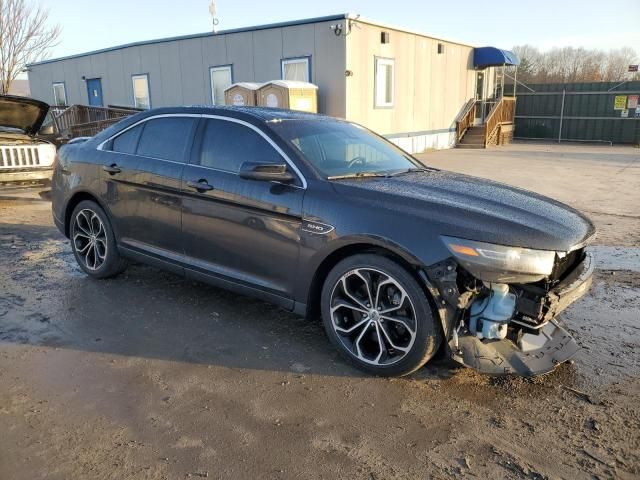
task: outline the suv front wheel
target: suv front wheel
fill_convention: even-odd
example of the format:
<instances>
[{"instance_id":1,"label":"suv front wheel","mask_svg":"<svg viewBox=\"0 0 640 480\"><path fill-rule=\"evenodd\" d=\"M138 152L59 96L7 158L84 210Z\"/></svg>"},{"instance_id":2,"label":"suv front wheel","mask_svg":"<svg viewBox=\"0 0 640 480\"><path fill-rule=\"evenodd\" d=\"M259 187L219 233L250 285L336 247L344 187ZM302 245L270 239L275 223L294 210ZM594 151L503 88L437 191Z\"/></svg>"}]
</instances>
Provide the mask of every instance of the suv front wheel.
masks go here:
<instances>
[{"instance_id":1,"label":"suv front wheel","mask_svg":"<svg viewBox=\"0 0 640 480\"><path fill-rule=\"evenodd\" d=\"M327 335L343 356L359 369L375 375L388 376L402 376L417 370L433 357L442 341L441 328L435 319L425 293L410 273L397 263L385 257L372 254L359 254L339 262L328 275L322 290L321 305L323 321Z\"/></svg>"}]
</instances>

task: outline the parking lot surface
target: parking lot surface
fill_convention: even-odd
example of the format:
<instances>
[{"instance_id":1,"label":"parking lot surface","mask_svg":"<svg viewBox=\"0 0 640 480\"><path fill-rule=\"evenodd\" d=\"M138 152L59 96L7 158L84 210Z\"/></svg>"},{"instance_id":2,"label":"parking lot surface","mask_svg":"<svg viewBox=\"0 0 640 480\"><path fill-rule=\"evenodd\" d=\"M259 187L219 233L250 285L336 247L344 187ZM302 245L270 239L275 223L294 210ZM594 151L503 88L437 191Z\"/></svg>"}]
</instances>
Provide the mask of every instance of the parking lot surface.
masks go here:
<instances>
[{"instance_id":1,"label":"parking lot surface","mask_svg":"<svg viewBox=\"0 0 640 480\"><path fill-rule=\"evenodd\" d=\"M438 151L419 156L430 165L494 179L552 196L586 212L598 225L598 270L592 291L560 316L582 347L574 361L541 378L488 378L439 358L408 378L394 379L371 378L347 366L331 348L318 321L302 319L270 305L177 277L147 266L133 265L122 276L106 281L91 281L77 268L68 242L52 225L49 202L34 190L6 189L0 193L0 479L319 478L388 479L399 478L639 478L640 469L640 150L635 148L520 144L498 149Z\"/></svg>"}]
</instances>

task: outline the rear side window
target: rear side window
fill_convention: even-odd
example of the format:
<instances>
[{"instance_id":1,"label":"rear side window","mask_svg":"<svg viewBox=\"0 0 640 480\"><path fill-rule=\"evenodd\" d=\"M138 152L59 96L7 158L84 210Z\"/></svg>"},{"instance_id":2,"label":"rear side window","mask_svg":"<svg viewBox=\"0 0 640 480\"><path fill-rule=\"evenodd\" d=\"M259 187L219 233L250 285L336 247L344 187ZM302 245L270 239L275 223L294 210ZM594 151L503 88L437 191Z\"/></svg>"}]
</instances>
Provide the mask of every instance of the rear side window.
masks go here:
<instances>
[{"instance_id":1,"label":"rear side window","mask_svg":"<svg viewBox=\"0 0 640 480\"><path fill-rule=\"evenodd\" d=\"M130 154L134 154L137 146L139 137L142 130L143 125L142 124L128 130L114 138L112 145L111 150L115 152Z\"/></svg>"},{"instance_id":2,"label":"rear side window","mask_svg":"<svg viewBox=\"0 0 640 480\"><path fill-rule=\"evenodd\" d=\"M164 118L153 119L144 123L144 128L137 147L137 155L179 162L185 162L185 155L187 147L191 145L191 137L195 121L195 118L183 117L166 117Z\"/></svg>"},{"instance_id":3,"label":"rear side window","mask_svg":"<svg viewBox=\"0 0 640 480\"><path fill-rule=\"evenodd\" d=\"M200 157L200 165L235 173L239 171L241 164L246 161L268 163L283 163L284 161L281 155L275 150L273 146L260 135L249 127L234 122L210 119L205 126Z\"/></svg>"}]
</instances>

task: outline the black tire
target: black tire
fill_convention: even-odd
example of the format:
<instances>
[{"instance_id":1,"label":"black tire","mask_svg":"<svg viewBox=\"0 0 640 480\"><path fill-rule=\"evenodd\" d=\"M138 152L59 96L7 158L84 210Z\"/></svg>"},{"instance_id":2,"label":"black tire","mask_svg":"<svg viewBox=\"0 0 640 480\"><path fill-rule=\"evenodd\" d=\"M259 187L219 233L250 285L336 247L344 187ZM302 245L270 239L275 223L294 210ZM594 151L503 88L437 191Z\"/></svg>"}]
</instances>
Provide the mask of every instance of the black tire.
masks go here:
<instances>
[{"instance_id":1,"label":"black tire","mask_svg":"<svg viewBox=\"0 0 640 480\"><path fill-rule=\"evenodd\" d=\"M119 254L113 230L110 222L105 212L96 202L89 200L83 200L75 207L71 215L69 229L72 249L77 262L81 269L88 275L97 279L103 279L113 277L125 270L128 262ZM104 254L102 259L99 253ZM94 252L92 257L90 251ZM95 218L99 219L99 224Z\"/></svg>"},{"instance_id":2,"label":"black tire","mask_svg":"<svg viewBox=\"0 0 640 480\"><path fill-rule=\"evenodd\" d=\"M402 376L413 372L421 367L435 355L442 342L442 331L424 291L410 273L399 264L388 258L374 254L358 254L341 261L330 271L323 286L321 297L321 312L326 333L332 343L346 360L357 368L371 374L381 376ZM361 288L370 284L375 293L374 305L368 313L356 312L350 307L338 307L346 303L358 307L370 297L359 296L355 293L345 296L343 278ZM357 356L361 352L362 340L380 344L380 339L387 345L379 348L380 361L386 357L387 364L376 364L368 363L376 360L370 358L363 360ZM390 322L391 318L379 316L389 310L390 304L386 303L376 315L376 307L385 303L377 297L383 297L384 288L397 292L393 299L405 315L398 315L396 320ZM364 329L371 330L358 335L358 330L348 334L336 332L336 326L347 330L359 323L365 323ZM389 334L399 330L403 331L404 344L402 353L397 351L400 337L395 337L391 344L386 340L391 340ZM410 328L397 327L400 323L398 319L407 319L404 324ZM349 336L358 336L358 348ZM389 286L385 286L385 276L393 280ZM368 279L360 286L356 285L363 276ZM368 324L366 318L376 320ZM394 356L403 355L393 362ZM413 312L413 318L408 314ZM332 309L336 309L332 315Z\"/></svg>"}]
</instances>

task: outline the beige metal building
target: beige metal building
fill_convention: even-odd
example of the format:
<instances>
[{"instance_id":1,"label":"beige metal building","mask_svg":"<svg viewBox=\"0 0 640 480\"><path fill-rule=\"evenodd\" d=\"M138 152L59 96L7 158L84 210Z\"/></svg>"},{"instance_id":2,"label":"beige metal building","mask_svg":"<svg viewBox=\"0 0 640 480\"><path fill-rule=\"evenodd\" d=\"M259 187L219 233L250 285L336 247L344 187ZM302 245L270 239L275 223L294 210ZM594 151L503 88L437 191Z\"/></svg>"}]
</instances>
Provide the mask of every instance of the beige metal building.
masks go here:
<instances>
[{"instance_id":1,"label":"beige metal building","mask_svg":"<svg viewBox=\"0 0 640 480\"><path fill-rule=\"evenodd\" d=\"M456 121L470 100L489 101L495 96L494 67L504 62L474 68L474 50L472 46L440 39L363 19L359 16L345 14L225 31L139 42L32 64L28 69L31 92L34 97L52 104L74 104L132 106L143 108L191 104L224 104L224 90L235 82L265 82L277 79L311 82L318 86L318 112L358 122L389 138L410 152L453 146L456 141Z\"/></svg>"}]
</instances>

